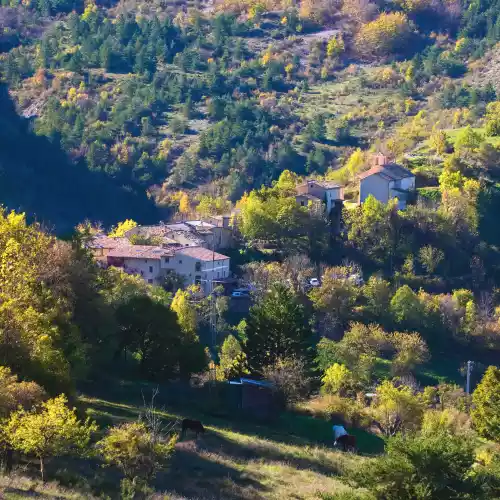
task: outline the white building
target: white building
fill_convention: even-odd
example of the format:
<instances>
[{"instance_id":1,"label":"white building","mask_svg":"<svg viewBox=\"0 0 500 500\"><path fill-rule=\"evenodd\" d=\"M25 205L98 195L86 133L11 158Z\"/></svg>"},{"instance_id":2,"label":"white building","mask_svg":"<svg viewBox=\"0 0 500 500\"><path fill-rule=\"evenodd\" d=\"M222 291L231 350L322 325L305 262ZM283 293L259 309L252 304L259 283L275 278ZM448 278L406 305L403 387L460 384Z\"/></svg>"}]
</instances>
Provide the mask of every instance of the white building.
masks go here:
<instances>
[{"instance_id":1,"label":"white building","mask_svg":"<svg viewBox=\"0 0 500 500\"><path fill-rule=\"evenodd\" d=\"M103 236L97 236L89 245L98 261L105 265L123 268L127 273L140 275L150 284L161 285L168 272L172 271L183 277L185 286L198 283L206 294L210 293L217 283L222 283L230 277L230 258L226 256L200 246L191 246L187 247L169 246L132 245L126 238L111 238Z\"/></svg>"},{"instance_id":2,"label":"white building","mask_svg":"<svg viewBox=\"0 0 500 500\"><path fill-rule=\"evenodd\" d=\"M307 206L309 201L316 202L320 204L324 204L324 209L327 215L330 215L337 206L341 207L344 199L344 187L334 182L313 180L309 179L296 187L297 194L296 197L296 201L303 206Z\"/></svg>"},{"instance_id":3,"label":"white building","mask_svg":"<svg viewBox=\"0 0 500 500\"><path fill-rule=\"evenodd\" d=\"M230 258L224 255L202 247L186 247L175 252L170 268L184 277L187 284L199 284L205 293L210 293L217 282L222 282L230 277Z\"/></svg>"},{"instance_id":4,"label":"white building","mask_svg":"<svg viewBox=\"0 0 500 500\"><path fill-rule=\"evenodd\" d=\"M302 206L313 210L318 213L327 215L331 220L335 232L340 231L341 216L344 198L344 187L334 182L326 181L321 181L312 179L308 179L296 187L296 194L295 198L297 203Z\"/></svg>"},{"instance_id":5,"label":"white building","mask_svg":"<svg viewBox=\"0 0 500 500\"><path fill-rule=\"evenodd\" d=\"M397 198L398 202L398 208L402 209L406 208L408 196L415 190L415 177L413 173L404 167L388 161L387 157L381 154L377 154L374 158L374 165L372 168L358 176L359 182L359 203L362 203L371 195L381 202L386 203L391 199Z\"/></svg>"},{"instance_id":6,"label":"white building","mask_svg":"<svg viewBox=\"0 0 500 500\"><path fill-rule=\"evenodd\" d=\"M107 253L106 261L107 265L123 268L127 273L140 275L146 281L150 284L160 285L166 273L162 270L170 263L170 259L174 259L174 254L170 251L157 246L139 245L133 245L129 244L128 246L119 246L109 250Z\"/></svg>"}]
</instances>

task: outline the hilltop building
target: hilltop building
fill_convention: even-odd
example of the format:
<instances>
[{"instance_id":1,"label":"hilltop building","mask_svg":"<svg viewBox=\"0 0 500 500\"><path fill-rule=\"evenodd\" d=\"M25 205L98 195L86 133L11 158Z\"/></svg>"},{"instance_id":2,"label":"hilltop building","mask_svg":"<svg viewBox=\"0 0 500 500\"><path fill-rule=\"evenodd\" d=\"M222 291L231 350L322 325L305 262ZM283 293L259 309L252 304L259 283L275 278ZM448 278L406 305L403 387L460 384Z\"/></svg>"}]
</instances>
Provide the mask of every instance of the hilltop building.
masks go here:
<instances>
[{"instance_id":1,"label":"hilltop building","mask_svg":"<svg viewBox=\"0 0 500 500\"><path fill-rule=\"evenodd\" d=\"M312 209L325 214L335 222L334 226L338 228L340 224L340 220L344 198L344 190L343 186L333 182L309 179L296 187L296 202L302 206L312 207Z\"/></svg>"},{"instance_id":2,"label":"hilltop building","mask_svg":"<svg viewBox=\"0 0 500 500\"><path fill-rule=\"evenodd\" d=\"M415 189L415 177L413 173L407 169L395 163L389 162L387 157L379 152L374 158L374 165L367 171L358 176L359 182L359 203L362 203L371 195L381 202L386 203L391 199L397 198L399 209L405 209L407 204L408 198Z\"/></svg>"}]
</instances>

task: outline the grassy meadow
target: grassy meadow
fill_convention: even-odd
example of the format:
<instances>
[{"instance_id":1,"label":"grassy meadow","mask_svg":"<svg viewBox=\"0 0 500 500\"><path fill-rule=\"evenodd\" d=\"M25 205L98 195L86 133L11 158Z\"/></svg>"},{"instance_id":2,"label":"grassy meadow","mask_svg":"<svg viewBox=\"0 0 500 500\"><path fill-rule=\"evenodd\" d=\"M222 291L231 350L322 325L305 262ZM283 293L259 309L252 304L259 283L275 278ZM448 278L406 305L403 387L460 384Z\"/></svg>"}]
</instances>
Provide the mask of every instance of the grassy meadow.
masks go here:
<instances>
[{"instance_id":1,"label":"grassy meadow","mask_svg":"<svg viewBox=\"0 0 500 500\"><path fill-rule=\"evenodd\" d=\"M286 412L277 420L268 424L259 423L246 419L224 418L211 412L205 413L200 408L188 406L192 411L184 413L177 403L163 408L159 399L158 411L167 426L186 417L201 419L207 431L197 439L189 433L177 443L176 450L168 470L158 474L153 485L156 492L153 498L198 499L310 499L351 492L351 488L342 477L345 470L383 450L383 440L364 431L352 431L357 435L360 452L356 456L332 449L331 422L305 413ZM61 458L50 462L50 477L57 479L44 485L37 479L37 463L25 464L18 475L0 479L0 498L12 499L35 497L56 499L98 498L95 492L107 492L110 498L115 498L119 489L120 473L112 468L105 467L93 458L82 460ZM129 397L128 401L88 393L80 394L79 408L97 421L103 431L110 425L137 420L143 411L142 394L147 398L147 389L128 385ZM114 392L108 387L106 392Z\"/></svg>"}]
</instances>

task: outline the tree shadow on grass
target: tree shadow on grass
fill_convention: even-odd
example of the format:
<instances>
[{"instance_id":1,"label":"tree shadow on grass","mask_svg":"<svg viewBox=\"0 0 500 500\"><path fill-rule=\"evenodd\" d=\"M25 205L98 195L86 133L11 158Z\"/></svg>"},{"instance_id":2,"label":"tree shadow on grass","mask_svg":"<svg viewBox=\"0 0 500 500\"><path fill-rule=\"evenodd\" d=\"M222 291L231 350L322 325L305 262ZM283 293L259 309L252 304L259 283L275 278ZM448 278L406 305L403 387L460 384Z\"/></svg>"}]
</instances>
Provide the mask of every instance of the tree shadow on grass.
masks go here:
<instances>
[{"instance_id":1,"label":"tree shadow on grass","mask_svg":"<svg viewBox=\"0 0 500 500\"><path fill-rule=\"evenodd\" d=\"M331 423L323 419L287 412L281 415L276 421L267 424L257 423L248 419L236 419L232 418L224 419L212 417L205 417L203 422L213 426L226 428L232 431L269 440L277 443L300 446L320 446L333 447L333 437ZM357 439L359 454L364 455L378 455L384 451L384 440L380 437L362 429L347 429L350 433L355 435Z\"/></svg>"},{"instance_id":2,"label":"tree shadow on grass","mask_svg":"<svg viewBox=\"0 0 500 500\"><path fill-rule=\"evenodd\" d=\"M270 489L263 484L263 475L258 473L246 471L245 467L235 461L230 461L215 449L207 448L202 443L206 438L201 438L197 442L189 441L178 443L175 453L167 471L158 474L155 483L155 489L183 497L190 498L240 500L248 500L262 497L263 493Z\"/></svg>"},{"instance_id":3,"label":"tree shadow on grass","mask_svg":"<svg viewBox=\"0 0 500 500\"><path fill-rule=\"evenodd\" d=\"M265 439L279 443L300 446L323 446L332 447L333 441L331 423L321 418L289 412L282 413L273 421L264 422L240 415L228 413L223 416L214 415L203 411L203 405L199 404L205 395L201 392L198 396L198 405L189 400L174 402L161 397L169 391L168 387L160 392L157 402L159 408L165 407L165 419L170 420L186 418L194 418L202 421L204 425L223 428L236 432ZM117 392L114 397L106 395L106 399L90 399L87 404L92 410L92 416L102 425L109 425L137 419L140 415L142 406L141 391L147 394L147 389L128 387L127 396L127 404L123 404L123 400ZM382 453L384 448L384 441L380 437L360 429L347 429L357 437L359 453L363 455L374 455ZM195 393L192 400L196 399Z\"/></svg>"},{"instance_id":4,"label":"tree shadow on grass","mask_svg":"<svg viewBox=\"0 0 500 500\"><path fill-rule=\"evenodd\" d=\"M141 412L140 408L122 405L108 401L93 399L85 402L89 415L101 426L106 426L115 425L129 421L136 421Z\"/></svg>"},{"instance_id":5,"label":"tree shadow on grass","mask_svg":"<svg viewBox=\"0 0 500 500\"><path fill-rule=\"evenodd\" d=\"M343 458L339 452L338 460L334 460L320 449L313 454L309 452L308 457L294 452L275 442L263 443L249 441L244 443L229 438L225 436L220 432L213 430L209 430L206 434L197 444L198 449L205 453L216 453L228 460L237 461L265 460L266 463L273 462L286 463L296 469L307 470L311 470L324 475L339 475L341 472L341 463Z\"/></svg>"}]
</instances>

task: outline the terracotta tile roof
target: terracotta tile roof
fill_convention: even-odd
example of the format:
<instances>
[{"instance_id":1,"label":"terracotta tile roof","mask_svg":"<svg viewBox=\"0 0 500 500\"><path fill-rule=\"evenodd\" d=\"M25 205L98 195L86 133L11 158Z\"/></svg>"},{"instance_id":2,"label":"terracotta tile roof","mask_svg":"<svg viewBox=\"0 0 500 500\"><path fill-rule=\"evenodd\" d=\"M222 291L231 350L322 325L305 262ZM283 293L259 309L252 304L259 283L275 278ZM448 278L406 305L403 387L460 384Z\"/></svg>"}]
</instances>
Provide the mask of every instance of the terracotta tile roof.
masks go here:
<instances>
[{"instance_id":1,"label":"terracotta tile roof","mask_svg":"<svg viewBox=\"0 0 500 500\"><path fill-rule=\"evenodd\" d=\"M323 187L327 189L330 189L342 187L341 185L335 182L331 181L317 181L318 184Z\"/></svg>"},{"instance_id":2,"label":"terracotta tile roof","mask_svg":"<svg viewBox=\"0 0 500 500\"><path fill-rule=\"evenodd\" d=\"M166 223L165 227L167 231L184 231L189 232L193 229L186 224L182 222L179 223L167 224Z\"/></svg>"},{"instance_id":3,"label":"terracotta tile roof","mask_svg":"<svg viewBox=\"0 0 500 500\"><path fill-rule=\"evenodd\" d=\"M343 187L341 185L335 182L331 181L323 181L312 179L308 179L302 183L297 186L297 187L306 186L311 184L315 184L325 189L331 189Z\"/></svg>"},{"instance_id":4,"label":"terracotta tile roof","mask_svg":"<svg viewBox=\"0 0 500 500\"><path fill-rule=\"evenodd\" d=\"M201 247L187 247L176 251L176 255L185 255L197 259L201 261L224 260L229 259L229 257L205 248Z\"/></svg>"},{"instance_id":5,"label":"terracotta tile roof","mask_svg":"<svg viewBox=\"0 0 500 500\"><path fill-rule=\"evenodd\" d=\"M216 227L215 225L210 223L199 220L193 220L191 221L185 221L185 224L189 226L195 227L197 229L212 229Z\"/></svg>"},{"instance_id":6,"label":"terracotta tile roof","mask_svg":"<svg viewBox=\"0 0 500 500\"><path fill-rule=\"evenodd\" d=\"M116 248L130 245L130 244L127 238L112 238L105 235L97 235L86 245L92 249L103 248L108 249L112 249Z\"/></svg>"},{"instance_id":7,"label":"terracotta tile roof","mask_svg":"<svg viewBox=\"0 0 500 500\"><path fill-rule=\"evenodd\" d=\"M108 257L123 258L133 258L156 259L160 259L166 256L174 256L173 251L158 246L140 245L131 245L123 247L118 247L113 249L108 252Z\"/></svg>"},{"instance_id":8,"label":"terracotta tile roof","mask_svg":"<svg viewBox=\"0 0 500 500\"><path fill-rule=\"evenodd\" d=\"M321 198L310 194L304 193L306 194L296 194L296 199L299 198L304 198L308 199L312 201L323 201L324 196L323 198Z\"/></svg>"},{"instance_id":9,"label":"terracotta tile roof","mask_svg":"<svg viewBox=\"0 0 500 500\"><path fill-rule=\"evenodd\" d=\"M396 164L387 164L383 166L376 166L363 173L358 175L358 179L362 180L372 175L378 174L383 178L390 181L395 180L399 180L410 177L414 177L414 174L409 170Z\"/></svg>"},{"instance_id":10,"label":"terracotta tile roof","mask_svg":"<svg viewBox=\"0 0 500 500\"><path fill-rule=\"evenodd\" d=\"M175 236L181 236L191 241L193 245L197 246L205 242L197 233L206 233L204 226L202 231L198 231L198 227L188 225L188 223L181 222L181 223L155 225L149 226L139 226L129 231L126 235L129 237L135 234L145 237L150 237L161 238L163 245L175 244L177 241Z\"/></svg>"}]
</instances>

